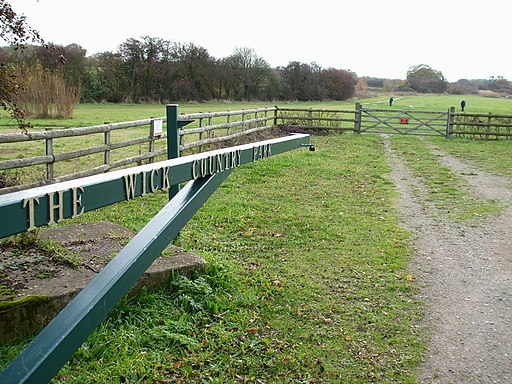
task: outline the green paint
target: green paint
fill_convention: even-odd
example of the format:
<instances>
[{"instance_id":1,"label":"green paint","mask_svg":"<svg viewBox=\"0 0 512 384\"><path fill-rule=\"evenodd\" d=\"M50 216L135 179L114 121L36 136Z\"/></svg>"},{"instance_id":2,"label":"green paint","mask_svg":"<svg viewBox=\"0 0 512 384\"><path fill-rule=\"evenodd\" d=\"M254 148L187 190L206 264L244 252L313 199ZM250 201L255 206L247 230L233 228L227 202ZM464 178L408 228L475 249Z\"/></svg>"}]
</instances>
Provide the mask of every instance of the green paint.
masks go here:
<instances>
[{"instance_id":1,"label":"green paint","mask_svg":"<svg viewBox=\"0 0 512 384\"><path fill-rule=\"evenodd\" d=\"M245 164L258 161L309 144L309 135L299 134L285 137L177 158L108 173L13 193L0 196L0 217L9 217L9 220L0 221L0 238L61 221L67 218L75 218L86 212L161 190L168 190L174 185L231 170Z\"/></svg>"}]
</instances>

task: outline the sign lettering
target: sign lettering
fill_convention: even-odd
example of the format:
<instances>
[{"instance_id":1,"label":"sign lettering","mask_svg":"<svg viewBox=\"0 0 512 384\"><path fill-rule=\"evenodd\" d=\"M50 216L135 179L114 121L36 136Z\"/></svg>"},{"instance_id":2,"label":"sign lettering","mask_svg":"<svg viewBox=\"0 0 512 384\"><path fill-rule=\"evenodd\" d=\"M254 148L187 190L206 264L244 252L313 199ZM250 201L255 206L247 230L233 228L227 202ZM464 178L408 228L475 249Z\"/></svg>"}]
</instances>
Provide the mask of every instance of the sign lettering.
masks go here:
<instances>
[{"instance_id":1,"label":"sign lettering","mask_svg":"<svg viewBox=\"0 0 512 384\"><path fill-rule=\"evenodd\" d=\"M212 175L226 170L235 168L241 165L241 150L235 150L235 151L214 155L207 157L195 160L192 165L192 179L195 180L200 177L204 177Z\"/></svg>"},{"instance_id":2,"label":"sign lettering","mask_svg":"<svg viewBox=\"0 0 512 384\"><path fill-rule=\"evenodd\" d=\"M74 187L73 189L72 187L73 205L73 211L72 218L76 218L84 213L84 209L83 206L79 212L78 211L77 207L82 205L81 196L82 195L78 195L78 191L82 192L83 194L84 190L83 187Z\"/></svg>"},{"instance_id":3,"label":"sign lettering","mask_svg":"<svg viewBox=\"0 0 512 384\"><path fill-rule=\"evenodd\" d=\"M76 218L80 216L87 210L83 202L83 198L86 193L84 186L75 186L67 189L49 192L38 197L28 197L22 200L22 208L27 212L28 230L32 230L41 225L41 217L36 217L44 212L48 212L48 218L43 220L50 224L59 223L66 217ZM171 166L165 166L158 168L143 170L137 173L123 174L122 183L124 187L124 200L131 200L138 196L143 196L149 193L154 193L159 190L168 190L171 186ZM214 154L204 157L195 159L190 162L192 180L209 176L221 172L239 167L242 163L242 149L233 150ZM252 148L251 161L256 161L270 157L272 153L272 144L266 143ZM42 203L48 206L40 208L35 208ZM246 157L243 162L248 162Z\"/></svg>"},{"instance_id":4,"label":"sign lettering","mask_svg":"<svg viewBox=\"0 0 512 384\"><path fill-rule=\"evenodd\" d=\"M270 144L267 144L256 147L253 148L253 161L258 161L258 160L267 158L271 156L271 146Z\"/></svg>"},{"instance_id":5,"label":"sign lettering","mask_svg":"<svg viewBox=\"0 0 512 384\"><path fill-rule=\"evenodd\" d=\"M34 216L34 203L39 204L39 198L35 197L36 198L32 198L24 199L23 206L24 209L28 204L28 206L29 227L28 230L32 230L36 228L35 225Z\"/></svg>"}]
</instances>

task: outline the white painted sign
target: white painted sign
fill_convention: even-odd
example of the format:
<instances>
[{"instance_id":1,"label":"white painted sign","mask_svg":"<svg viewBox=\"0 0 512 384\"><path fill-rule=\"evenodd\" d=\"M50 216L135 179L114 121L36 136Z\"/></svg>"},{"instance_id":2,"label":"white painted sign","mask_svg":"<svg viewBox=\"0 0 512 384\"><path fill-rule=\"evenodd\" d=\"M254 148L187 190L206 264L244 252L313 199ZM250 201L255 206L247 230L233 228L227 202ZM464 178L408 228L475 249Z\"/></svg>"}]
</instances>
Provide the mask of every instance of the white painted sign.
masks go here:
<instances>
[{"instance_id":1,"label":"white painted sign","mask_svg":"<svg viewBox=\"0 0 512 384\"><path fill-rule=\"evenodd\" d=\"M155 119L153 120L154 128L154 135L157 136L161 136L163 132L163 119Z\"/></svg>"}]
</instances>

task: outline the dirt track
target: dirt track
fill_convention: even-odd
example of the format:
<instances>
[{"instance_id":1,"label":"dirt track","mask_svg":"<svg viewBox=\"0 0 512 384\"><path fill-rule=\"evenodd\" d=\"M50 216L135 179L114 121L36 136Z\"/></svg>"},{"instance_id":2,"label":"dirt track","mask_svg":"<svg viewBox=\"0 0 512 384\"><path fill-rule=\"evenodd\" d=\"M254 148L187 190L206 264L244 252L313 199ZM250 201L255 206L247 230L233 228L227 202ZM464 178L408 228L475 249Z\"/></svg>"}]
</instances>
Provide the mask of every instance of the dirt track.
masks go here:
<instances>
[{"instance_id":1,"label":"dirt track","mask_svg":"<svg viewBox=\"0 0 512 384\"><path fill-rule=\"evenodd\" d=\"M420 299L425 303L425 321L430 337L428 350L418 373L419 383L512 383L512 208L508 208L500 216L489 219L474 228L456 224L441 215L432 207L421 203L422 199L421 193L416 192L421 182L408 171L398 154L391 149L389 139L384 137L386 152L392 171L391 176L399 192L398 206L403 216L403 225L413 232L415 253L410 269L421 285ZM489 174L474 166L441 152L438 148L431 147L432 151L438 155L439 161L448 166L456 173L467 179L472 192L484 199L498 199L508 202L512 201L512 182L500 176Z\"/></svg>"}]
</instances>

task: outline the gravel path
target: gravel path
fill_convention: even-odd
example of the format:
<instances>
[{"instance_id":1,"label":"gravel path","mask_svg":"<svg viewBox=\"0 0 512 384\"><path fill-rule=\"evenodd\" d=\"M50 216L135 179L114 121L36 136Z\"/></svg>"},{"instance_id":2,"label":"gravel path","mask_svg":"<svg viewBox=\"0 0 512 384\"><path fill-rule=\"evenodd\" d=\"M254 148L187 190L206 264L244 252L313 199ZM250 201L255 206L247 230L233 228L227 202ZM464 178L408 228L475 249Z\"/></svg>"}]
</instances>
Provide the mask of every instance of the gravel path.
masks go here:
<instances>
[{"instance_id":1,"label":"gravel path","mask_svg":"<svg viewBox=\"0 0 512 384\"><path fill-rule=\"evenodd\" d=\"M389 138L384 136L386 152L392 171L391 176L399 192L398 206L403 216L403 225L413 232L415 253L410 269L421 287L420 298L425 304L425 323L430 335L428 350L418 373L419 383L512 383L512 208L508 208L498 217L493 217L474 227L458 225L439 215L432 206L422 205L421 182L408 171L398 154L391 149ZM432 152L439 156L439 161L467 179L472 193L482 199L512 200L512 187L510 182L499 176L489 174L441 151L437 148L431 147Z\"/></svg>"}]
</instances>

